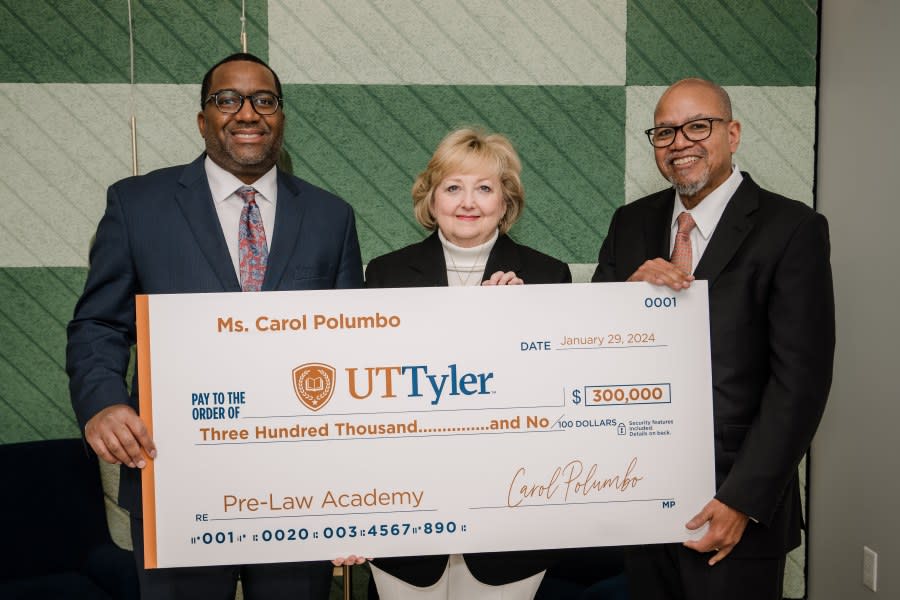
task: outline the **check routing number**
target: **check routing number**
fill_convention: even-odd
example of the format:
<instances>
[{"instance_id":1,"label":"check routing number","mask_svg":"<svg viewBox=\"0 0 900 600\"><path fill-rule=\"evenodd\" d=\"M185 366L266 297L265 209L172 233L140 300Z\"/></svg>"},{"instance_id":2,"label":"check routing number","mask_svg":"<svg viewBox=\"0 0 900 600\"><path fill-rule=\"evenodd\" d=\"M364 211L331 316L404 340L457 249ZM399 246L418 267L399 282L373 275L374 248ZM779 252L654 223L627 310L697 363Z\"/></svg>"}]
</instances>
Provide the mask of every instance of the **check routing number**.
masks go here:
<instances>
[{"instance_id":1,"label":"check routing number","mask_svg":"<svg viewBox=\"0 0 900 600\"><path fill-rule=\"evenodd\" d=\"M143 473L146 566L163 567L329 559L354 553L369 557L671 542L695 537L683 525L715 494L708 302L706 283L698 280L682 293L640 283L157 295L137 297L141 416L156 441L159 456Z\"/></svg>"}]
</instances>

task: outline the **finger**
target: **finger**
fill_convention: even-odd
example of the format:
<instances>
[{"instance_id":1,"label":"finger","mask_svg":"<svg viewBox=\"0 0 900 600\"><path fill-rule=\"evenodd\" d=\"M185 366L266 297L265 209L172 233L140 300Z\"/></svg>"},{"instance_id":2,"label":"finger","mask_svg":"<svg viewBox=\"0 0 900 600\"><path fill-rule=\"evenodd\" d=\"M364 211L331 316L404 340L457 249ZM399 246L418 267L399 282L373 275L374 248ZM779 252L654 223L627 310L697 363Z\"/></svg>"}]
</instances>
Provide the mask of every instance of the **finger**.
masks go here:
<instances>
[{"instance_id":1,"label":"finger","mask_svg":"<svg viewBox=\"0 0 900 600\"><path fill-rule=\"evenodd\" d=\"M641 264L639 268L629 278L630 281L644 281L658 277L663 273L671 269L675 269L674 265L661 259L648 260Z\"/></svg>"},{"instance_id":2,"label":"finger","mask_svg":"<svg viewBox=\"0 0 900 600\"><path fill-rule=\"evenodd\" d=\"M497 271L493 273L492 272L490 281L492 282L492 285L503 285L507 282L505 280L507 274L502 271Z\"/></svg>"},{"instance_id":3,"label":"finger","mask_svg":"<svg viewBox=\"0 0 900 600\"><path fill-rule=\"evenodd\" d=\"M128 427L124 424L121 424L110 431L108 435L104 437L104 442L113 454L124 464L132 468L142 468L146 465L146 461L141 449L140 445Z\"/></svg>"},{"instance_id":4,"label":"finger","mask_svg":"<svg viewBox=\"0 0 900 600\"><path fill-rule=\"evenodd\" d=\"M730 554L731 548L725 548L721 549L715 548L711 551L717 552L713 557L709 559L708 564L709 566L713 566L722 560Z\"/></svg>"},{"instance_id":5,"label":"finger","mask_svg":"<svg viewBox=\"0 0 900 600\"><path fill-rule=\"evenodd\" d=\"M676 267L671 263L660 258L646 261L628 278L628 281L643 281L651 283L655 285L666 286L676 291L690 287L690 282L694 279L692 275L685 273Z\"/></svg>"},{"instance_id":6,"label":"finger","mask_svg":"<svg viewBox=\"0 0 900 600\"><path fill-rule=\"evenodd\" d=\"M122 460L131 467L143 469L147 464L146 457L156 458L156 448L143 422L134 410L127 408L120 412L121 419L114 430L116 436L124 452L127 456L127 460L122 456Z\"/></svg>"},{"instance_id":7,"label":"finger","mask_svg":"<svg viewBox=\"0 0 900 600\"><path fill-rule=\"evenodd\" d=\"M157 452L155 444L151 436L144 423L136 413L132 413L127 421L127 425L143 451L151 458L156 458Z\"/></svg>"},{"instance_id":8,"label":"finger","mask_svg":"<svg viewBox=\"0 0 900 600\"><path fill-rule=\"evenodd\" d=\"M149 446L147 450L155 455L155 447L146 429L133 408L123 404L118 404L107 407L92 417L85 426L85 438L105 461L125 464L131 467L146 465L145 458L141 451L141 443L134 435L139 435Z\"/></svg>"},{"instance_id":9,"label":"finger","mask_svg":"<svg viewBox=\"0 0 900 600\"><path fill-rule=\"evenodd\" d=\"M627 281L641 281L651 283L655 285L668 285L672 282L678 281L677 274L668 271L654 266L639 268Z\"/></svg>"},{"instance_id":10,"label":"finger","mask_svg":"<svg viewBox=\"0 0 900 600\"><path fill-rule=\"evenodd\" d=\"M670 282L666 285L676 291L689 288L694 278L692 275L679 272L676 274L669 274Z\"/></svg>"},{"instance_id":11,"label":"finger","mask_svg":"<svg viewBox=\"0 0 900 600\"><path fill-rule=\"evenodd\" d=\"M710 535L707 535L698 540L688 540L683 543L684 546L699 553L719 552L721 547L721 543L714 541Z\"/></svg>"},{"instance_id":12,"label":"finger","mask_svg":"<svg viewBox=\"0 0 900 600\"><path fill-rule=\"evenodd\" d=\"M504 274L504 279L503 283L507 285L520 285L524 284L524 281L518 277L516 273L511 271Z\"/></svg>"},{"instance_id":13,"label":"finger","mask_svg":"<svg viewBox=\"0 0 900 600\"><path fill-rule=\"evenodd\" d=\"M116 445L116 441L122 450L115 452L125 464L131 467L143 469L147 463L146 459L152 450L154 455L153 443L143 423L133 411L129 411L113 430L115 439L107 437L105 440L108 446ZM144 443L150 444L150 449L146 448Z\"/></svg>"},{"instance_id":14,"label":"finger","mask_svg":"<svg viewBox=\"0 0 900 600\"><path fill-rule=\"evenodd\" d=\"M97 421L89 421L85 429L85 438L98 455L107 462L113 464L129 464L130 460L126 452L124 452L109 420L105 418L102 418Z\"/></svg>"},{"instance_id":15,"label":"finger","mask_svg":"<svg viewBox=\"0 0 900 600\"><path fill-rule=\"evenodd\" d=\"M695 530L701 527L705 523L711 520L712 514L705 508L698 513L689 521L685 525L687 529L691 530Z\"/></svg>"},{"instance_id":16,"label":"finger","mask_svg":"<svg viewBox=\"0 0 900 600\"><path fill-rule=\"evenodd\" d=\"M338 567L347 566L359 565L364 563L368 560L365 557L353 555L350 555L345 557L339 557L332 560L333 565Z\"/></svg>"},{"instance_id":17,"label":"finger","mask_svg":"<svg viewBox=\"0 0 900 600\"><path fill-rule=\"evenodd\" d=\"M110 464L122 464L108 449L102 439L98 438L94 438L92 439L87 439L88 443L99 458Z\"/></svg>"},{"instance_id":18,"label":"finger","mask_svg":"<svg viewBox=\"0 0 900 600\"><path fill-rule=\"evenodd\" d=\"M518 278L514 271L510 271L503 274L502 279L503 283L509 284Z\"/></svg>"},{"instance_id":19,"label":"finger","mask_svg":"<svg viewBox=\"0 0 900 600\"><path fill-rule=\"evenodd\" d=\"M101 438L102 442L110 453L118 463L124 464L132 468L136 466L134 461L125 446L127 442L119 437L119 430L108 429L102 434ZM132 437L132 443L136 446L134 442Z\"/></svg>"},{"instance_id":20,"label":"finger","mask_svg":"<svg viewBox=\"0 0 900 600\"><path fill-rule=\"evenodd\" d=\"M654 275L655 279L654 284L668 287L676 291L689 287L690 283L689 276L678 270L668 269L657 271Z\"/></svg>"}]
</instances>

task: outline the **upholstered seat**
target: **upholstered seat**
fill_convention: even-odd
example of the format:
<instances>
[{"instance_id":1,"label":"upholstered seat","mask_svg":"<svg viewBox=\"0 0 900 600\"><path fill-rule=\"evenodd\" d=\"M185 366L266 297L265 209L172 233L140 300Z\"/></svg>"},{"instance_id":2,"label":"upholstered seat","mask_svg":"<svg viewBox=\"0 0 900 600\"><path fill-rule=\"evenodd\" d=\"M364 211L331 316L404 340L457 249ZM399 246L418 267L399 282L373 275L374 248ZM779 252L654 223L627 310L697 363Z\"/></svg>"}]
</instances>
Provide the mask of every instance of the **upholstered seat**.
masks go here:
<instances>
[{"instance_id":1,"label":"upholstered seat","mask_svg":"<svg viewBox=\"0 0 900 600\"><path fill-rule=\"evenodd\" d=\"M78 438L0 445L0 462L4 484L0 499L4 550L0 566L0 599L81 599L126 600L139 598L136 570L131 552L121 549L112 542L108 529L97 459Z\"/></svg>"}]
</instances>

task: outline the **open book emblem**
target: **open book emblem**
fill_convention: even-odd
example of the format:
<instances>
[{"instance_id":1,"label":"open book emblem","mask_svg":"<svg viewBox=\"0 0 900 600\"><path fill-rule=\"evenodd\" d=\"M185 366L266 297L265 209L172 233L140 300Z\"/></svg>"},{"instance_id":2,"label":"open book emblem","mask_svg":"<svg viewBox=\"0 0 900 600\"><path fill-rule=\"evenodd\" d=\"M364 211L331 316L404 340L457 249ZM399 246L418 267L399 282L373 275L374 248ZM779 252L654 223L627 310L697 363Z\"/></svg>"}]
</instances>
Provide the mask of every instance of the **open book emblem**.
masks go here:
<instances>
[{"instance_id":1,"label":"open book emblem","mask_svg":"<svg viewBox=\"0 0 900 600\"><path fill-rule=\"evenodd\" d=\"M335 369L329 365L320 363L307 363L297 367L292 371L294 391L301 403L311 410L318 411L331 399L334 389Z\"/></svg>"}]
</instances>

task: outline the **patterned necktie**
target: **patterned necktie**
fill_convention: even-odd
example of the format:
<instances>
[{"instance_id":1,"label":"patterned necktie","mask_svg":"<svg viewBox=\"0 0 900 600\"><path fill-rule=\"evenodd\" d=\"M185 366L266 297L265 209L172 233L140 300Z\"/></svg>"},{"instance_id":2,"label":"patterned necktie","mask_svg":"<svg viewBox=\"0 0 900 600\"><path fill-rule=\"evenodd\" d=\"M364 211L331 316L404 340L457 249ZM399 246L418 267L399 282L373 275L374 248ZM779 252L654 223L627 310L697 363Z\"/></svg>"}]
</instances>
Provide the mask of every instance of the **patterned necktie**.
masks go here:
<instances>
[{"instance_id":1,"label":"patterned necktie","mask_svg":"<svg viewBox=\"0 0 900 600\"><path fill-rule=\"evenodd\" d=\"M265 232L259 208L255 200L256 191L253 187L243 186L234 193L243 200L244 204L239 223L239 255L240 283L243 291L260 291L264 279L267 262L268 252Z\"/></svg>"},{"instance_id":2,"label":"patterned necktie","mask_svg":"<svg viewBox=\"0 0 900 600\"><path fill-rule=\"evenodd\" d=\"M674 247L671 257L671 262L677 267L686 273L691 274L693 270L692 259L692 248L690 236L691 230L695 227L695 223L690 213L686 212L682 212L677 218L678 226Z\"/></svg>"}]
</instances>

